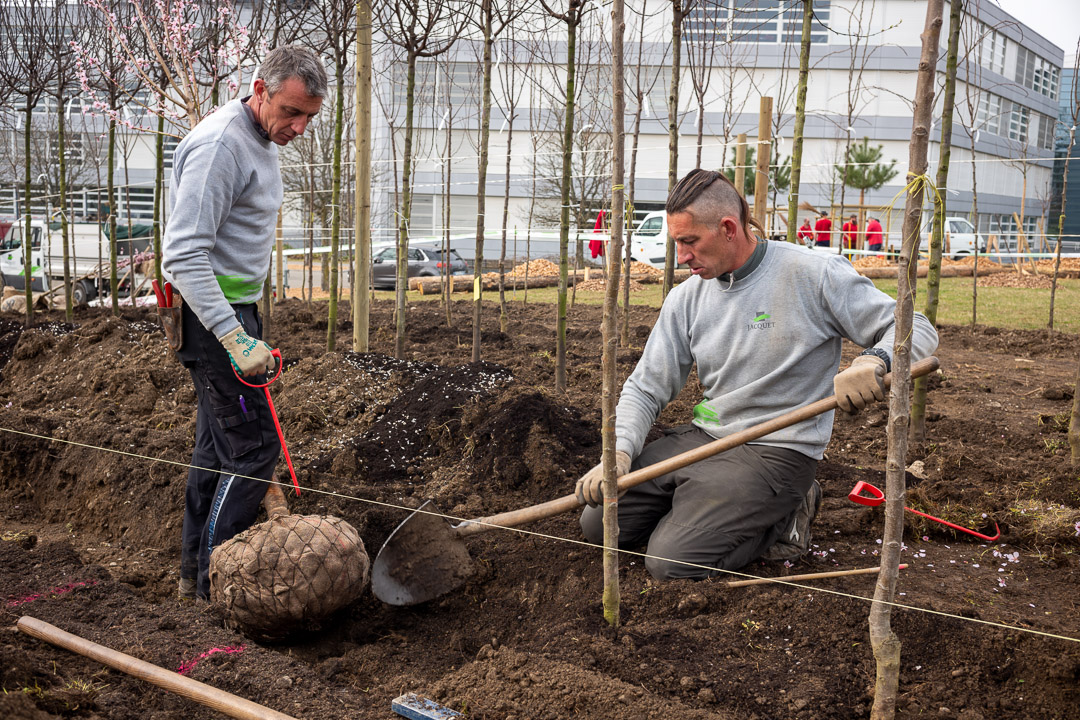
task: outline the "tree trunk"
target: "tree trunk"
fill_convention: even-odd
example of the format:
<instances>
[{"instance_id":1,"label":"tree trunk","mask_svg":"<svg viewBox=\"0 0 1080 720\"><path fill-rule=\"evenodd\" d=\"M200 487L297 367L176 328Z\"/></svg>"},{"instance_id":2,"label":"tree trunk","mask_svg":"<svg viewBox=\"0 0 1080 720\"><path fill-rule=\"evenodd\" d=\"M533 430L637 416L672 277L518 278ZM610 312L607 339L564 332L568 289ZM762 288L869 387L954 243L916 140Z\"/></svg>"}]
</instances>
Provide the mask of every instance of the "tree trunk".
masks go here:
<instances>
[{"instance_id":1,"label":"tree trunk","mask_svg":"<svg viewBox=\"0 0 1080 720\"><path fill-rule=\"evenodd\" d=\"M413 126L417 55L410 50L407 58L406 111L403 156L402 197L397 252L395 294L395 335L394 354L397 359L405 358L406 306L406 293L408 285L407 268L407 260L411 214L412 190L411 186L412 162Z\"/></svg>"},{"instance_id":2,"label":"tree trunk","mask_svg":"<svg viewBox=\"0 0 1080 720\"><path fill-rule=\"evenodd\" d=\"M327 338L327 352L333 352L336 344L336 328L338 304L339 267L339 249L341 222L342 143L343 139L345 82L344 84L345 58L340 56L335 59L335 83L337 84L335 110L332 191L330 273Z\"/></svg>"},{"instance_id":3,"label":"tree trunk","mask_svg":"<svg viewBox=\"0 0 1080 720\"><path fill-rule=\"evenodd\" d=\"M30 140L32 124L32 115L33 105L28 96L25 111L24 138L24 219L23 265L24 287L26 305L25 312L25 325L28 329L33 324L34 314L32 289L33 277L32 250L31 205L31 144Z\"/></svg>"},{"instance_id":4,"label":"tree trunk","mask_svg":"<svg viewBox=\"0 0 1080 720\"><path fill-rule=\"evenodd\" d=\"M635 205L635 185L636 163L641 121L641 97L640 92L637 99L637 107L635 112L630 165L627 184L627 208L629 212L624 218L624 223L632 234L636 222ZM625 242L625 253L624 260L626 275L626 281L623 285L623 305L624 311L621 318L620 343L624 348L630 345L629 329L630 321L630 278L632 266L632 244L628 237ZM640 63L638 70L640 74Z\"/></svg>"},{"instance_id":5,"label":"tree trunk","mask_svg":"<svg viewBox=\"0 0 1080 720\"><path fill-rule=\"evenodd\" d=\"M954 0L950 5L950 21L946 73L942 113L942 122L939 165L935 181L937 190L933 197L935 213L930 248L930 256L927 278L926 300L924 313L932 325L936 327L938 310L945 217L947 212L947 191L955 99L957 60L963 0ZM925 441L925 417L927 394L927 378L923 376L915 380L909 441L912 445L919 446Z\"/></svg>"},{"instance_id":6,"label":"tree trunk","mask_svg":"<svg viewBox=\"0 0 1080 720\"><path fill-rule=\"evenodd\" d=\"M110 277L110 291L113 316L119 316L118 293L117 250L116 198L115 189L115 178L114 167L116 140L116 123L114 119L110 119L109 124L107 162L107 199L109 211Z\"/></svg>"},{"instance_id":7,"label":"tree trunk","mask_svg":"<svg viewBox=\"0 0 1080 720\"><path fill-rule=\"evenodd\" d=\"M1080 391L1075 390L1080 388L1080 361L1078 361L1076 376L1074 380L1074 396L1073 400L1067 437L1071 451L1071 463L1073 467L1080 467Z\"/></svg>"},{"instance_id":8,"label":"tree trunk","mask_svg":"<svg viewBox=\"0 0 1080 720\"><path fill-rule=\"evenodd\" d=\"M155 140L155 176L153 222L153 232L155 276L161 286L165 283L161 270L162 254L161 244L163 227L162 220L164 215L163 208L164 150L164 125L165 119L163 114L158 114L157 133Z\"/></svg>"},{"instance_id":9,"label":"tree trunk","mask_svg":"<svg viewBox=\"0 0 1080 720\"><path fill-rule=\"evenodd\" d=\"M917 179L926 173L928 138L934 91L934 76L944 0L928 0L927 14L917 80L914 114L909 153L909 173L916 178L906 199L898 280L898 295L895 312L896 325L889 404L890 412L886 477L886 513L880 572L869 617L869 633L877 667L874 698L871 714L872 720L889 720L895 716L899 676L900 641L890 627L891 606L886 603L894 601L902 541L905 497L905 467L910 407L910 341L913 323L913 301L924 185Z\"/></svg>"},{"instance_id":10,"label":"tree trunk","mask_svg":"<svg viewBox=\"0 0 1080 720\"><path fill-rule=\"evenodd\" d=\"M507 155L505 169L504 196L502 219L502 238L499 265L500 328L500 332L506 333L508 328L508 320L505 290L505 270L507 243L507 233L509 202L512 142L514 119L514 105L511 103L509 110L507 144ZM516 260L516 247L515 249L515 262Z\"/></svg>"},{"instance_id":11,"label":"tree trunk","mask_svg":"<svg viewBox=\"0 0 1080 720\"><path fill-rule=\"evenodd\" d=\"M356 46L357 50L356 83L356 165L354 257L355 267L352 291L353 315L353 352L367 352L369 348L370 298L368 292L371 268L371 204L370 200L371 170L372 9L370 0L358 0L356 21L357 25Z\"/></svg>"},{"instance_id":12,"label":"tree trunk","mask_svg":"<svg viewBox=\"0 0 1080 720\"><path fill-rule=\"evenodd\" d=\"M623 0L613 0L612 17L613 150L612 159L611 239L606 257L610 259L607 271L602 329L603 344L602 359L602 434L604 477L603 481L604 569L603 613L610 626L618 629L620 618L620 592L618 566L618 540L619 534L616 459L615 412L618 392L617 377L617 307L624 220L624 119L625 111L624 88L623 41L625 29Z\"/></svg>"},{"instance_id":13,"label":"tree trunk","mask_svg":"<svg viewBox=\"0 0 1080 720\"><path fill-rule=\"evenodd\" d=\"M668 102L668 138L669 146L668 189L670 195L678 180L678 148L679 126L678 110L679 94L679 83L681 71L681 41L683 14L682 0L673 0L671 81ZM674 272L676 263L675 246L669 235L666 241L665 264L662 289L662 298L666 298L674 284Z\"/></svg>"},{"instance_id":14,"label":"tree trunk","mask_svg":"<svg viewBox=\"0 0 1080 720\"><path fill-rule=\"evenodd\" d=\"M1050 297L1048 328L1053 331L1056 291L1061 259L1062 243L1062 236L1066 215L1066 192L1070 162L1064 162L1061 198L1061 208L1059 218L1055 260ZM1068 147L1065 156L1070 158L1075 142L1075 123L1070 128Z\"/></svg>"},{"instance_id":15,"label":"tree trunk","mask_svg":"<svg viewBox=\"0 0 1080 720\"><path fill-rule=\"evenodd\" d=\"M69 248L69 232L67 206L66 167L65 148L64 98L62 94L57 97L58 105L58 157L59 179L59 206L61 210L61 231L63 251L63 261L65 308L65 318L69 323L73 320L71 262Z\"/></svg>"},{"instance_id":16,"label":"tree trunk","mask_svg":"<svg viewBox=\"0 0 1080 720\"><path fill-rule=\"evenodd\" d=\"M483 69L478 177L478 185L475 248L472 349L472 362L479 362L481 358L481 331L483 282L481 278L483 271L483 258L485 225L486 183L490 134L492 51L492 0L481 0L481 13L483 20Z\"/></svg>"},{"instance_id":17,"label":"tree trunk","mask_svg":"<svg viewBox=\"0 0 1080 720\"><path fill-rule=\"evenodd\" d=\"M575 95L577 8L572 4L567 17L567 61L566 94L563 135L561 189L559 282L557 308L557 334L555 383L557 392L565 392L567 387L567 362L566 353L568 274L569 258L569 209L572 162Z\"/></svg>"}]
</instances>

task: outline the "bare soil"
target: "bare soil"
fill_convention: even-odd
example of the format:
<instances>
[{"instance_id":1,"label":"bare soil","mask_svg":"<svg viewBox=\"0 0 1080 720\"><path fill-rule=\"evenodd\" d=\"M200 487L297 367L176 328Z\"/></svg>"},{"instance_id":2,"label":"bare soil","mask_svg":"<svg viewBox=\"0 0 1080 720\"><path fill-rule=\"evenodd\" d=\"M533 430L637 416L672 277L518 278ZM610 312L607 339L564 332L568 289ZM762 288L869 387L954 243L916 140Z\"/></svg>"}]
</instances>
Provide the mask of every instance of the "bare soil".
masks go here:
<instances>
[{"instance_id":1,"label":"bare soil","mask_svg":"<svg viewBox=\"0 0 1080 720\"><path fill-rule=\"evenodd\" d=\"M788 585L727 588L726 579L654 583L636 555L622 556L622 627L608 631L601 613L601 552L581 541L574 513L525 528L538 534L492 531L467 541L480 571L462 590L412 609L384 606L369 593L314 633L263 645L227 628L213 606L176 599L184 477L192 446L195 400L189 376L167 350L152 310L129 309L119 318L85 309L68 325L55 313L25 332L18 316L0 316L0 520L0 594L5 620L0 636L0 718L196 719L222 716L208 708L15 631L23 614L294 716L305 718L386 719L393 697L414 691L474 718L854 718L868 715L875 669L866 624L874 575ZM908 505L986 534L1001 527L1001 540L987 543L909 514L898 602L939 613L897 608L892 622L902 644L900 718L1077 718L1080 699L1080 644L1019 630L1080 637L1080 471L1069 466L1065 436L1080 343L1075 335L944 327L940 374L932 377L926 443L911 450ZM511 305L507 333L498 332L497 307L486 305L482 364L471 365L471 303L455 303L451 328L437 302L408 308L408 359L392 359L392 306L380 301L373 307L373 353L352 354L350 323L341 324L335 352L326 352L326 307L289 300L276 308L269 331L289 367L272 390L304 494L289 500L295 513L337 515L356 527L372 557L407 510L429 498L454 517L478 517L565 495L600 455L600 307L578 305L570 310L568 393L554 393L554 307ZM859 479L884 487L885 409L881 406L838 422L819 476L826 496L813 530L815 552L793 565L759 562L744 572L771 577L876 565L884 510L851 503L846 496ZM619 350L618 373L625 378L637 361L657 311L632 307L630 346ZM701 391L694 377L657 427L686 423Z\"/></svg>"}]
</instances>

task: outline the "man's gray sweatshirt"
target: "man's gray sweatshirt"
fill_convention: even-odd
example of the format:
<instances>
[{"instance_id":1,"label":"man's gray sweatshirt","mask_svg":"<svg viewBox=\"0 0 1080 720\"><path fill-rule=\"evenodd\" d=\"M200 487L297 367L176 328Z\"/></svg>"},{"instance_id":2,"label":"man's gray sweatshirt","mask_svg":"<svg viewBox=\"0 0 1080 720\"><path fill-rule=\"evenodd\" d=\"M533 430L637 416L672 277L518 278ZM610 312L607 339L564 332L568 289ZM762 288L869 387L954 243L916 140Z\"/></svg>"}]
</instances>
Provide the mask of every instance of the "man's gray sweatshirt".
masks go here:
<instances>
[{"instance_id":1,"label":"man's gray sweatshirt","mask_svg":"<svg viewBox=\"0 0 1080 720\"><path fill-rule=\"evenodd\" d=\"M705 398L695 409L693 424L719 439L833 394L833 379L840 363L842 337L864 348L881 348L892 358L895 301L857 273L847 259L783 242L768 242L758 265L748 275L729 284L727 278L708 280L693 277L674 288L666 299L637 366L623 386L616 412L617 449L637 457L658 414L680 393L695 362ZM832 434L832 411L763 437L754 443L793 449L820 460ZM928 356L937 348L937 333L924 315L915 312L911 348L913 362Z\"/></svg>"},{"instance_id":2,"label":"man's gray sweatshirt","mask_svg":"<svg viewBox=\"0 0 1080 720\"><path fill-rule=\"evenodd\" d=\"M174 154L169 220L163 242L163 270L207 330L219 338L239 326L230 303L254 303L261 298L263 284L268 271L278 211L284 198L276 144L261 136L240 100L233 100L205 118L179 143Z\"/></svg>"}]
</instances>

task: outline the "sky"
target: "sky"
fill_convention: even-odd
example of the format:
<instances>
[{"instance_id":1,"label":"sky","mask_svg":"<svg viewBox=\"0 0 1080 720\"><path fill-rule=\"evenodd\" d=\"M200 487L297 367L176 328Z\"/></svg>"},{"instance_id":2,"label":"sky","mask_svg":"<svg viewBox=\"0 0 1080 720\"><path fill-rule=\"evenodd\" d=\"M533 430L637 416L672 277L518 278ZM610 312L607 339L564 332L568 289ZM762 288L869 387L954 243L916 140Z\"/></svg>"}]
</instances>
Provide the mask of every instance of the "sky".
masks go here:
<instances>
[{"instance_id":1,"label":"sky","mask_svg":"<svg viewBox=\"0 0 1080 720\"><path fill-rule=\"evenodd\" d=\"M1074 67L1078 37L1080 37L1080 0L993 0L998 6L1064 50L1064 67Z\"/></svg>"}]
</instances>

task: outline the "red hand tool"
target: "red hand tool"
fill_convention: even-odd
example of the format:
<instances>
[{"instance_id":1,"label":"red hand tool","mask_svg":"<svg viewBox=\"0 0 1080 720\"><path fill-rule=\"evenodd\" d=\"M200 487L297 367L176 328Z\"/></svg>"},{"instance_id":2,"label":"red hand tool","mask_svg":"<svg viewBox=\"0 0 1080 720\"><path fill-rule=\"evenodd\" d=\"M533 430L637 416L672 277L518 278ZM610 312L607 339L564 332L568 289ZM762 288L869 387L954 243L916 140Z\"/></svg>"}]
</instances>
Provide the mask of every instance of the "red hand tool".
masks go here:
<instances>
[{"instance_id":1,"label":"red hand tool","mask_svg":"<svg viewBox=\"0 0 1080 720\"><path fill-rule=\"evenodd\" d=\"M885 496L883 492L873 485L859 480L847 497L853 502L871 507L875 507L885 502ZM1000 537L1000 529L995 521L995 535L991 537L957 525L944 520L904 506L904 509L917 515L942 524L959 531L969 534L986 541L997 541ZM869 492L873 497L862 495L863 490Z\"/></svg>"},{"instance_id":2,"label":"red hand tool","mask_svg":"<svg viewBox=\"0 0 1080 720\"><path fill-rule=\"evenodd\" d=\"M233 370L240 382L249 387L263 389L275 426L294 486L296 495L300 497L300 490L291 459L283 434L281 426L268 387L279 378L283 368L281 353L278 349L273 349L272 354L277 360L277 373L264 384L255 384L247 382L236 372L235 367Z\"/></svg>"},{"instance_id":3,"label":"red hand tool","mask_svg":"<svg viewBox=\"0 0 1080 720\"><path fill-rule=\"evenodd\" d=\"M165 294L163 293L160 285L157 279L153 279L151 284L159 307L168 307L171 305L167 303Z\"/></svg>"},{"instance_id":4,"label":"red hand tool","mask_svg":"<svg viewBox=\"0 0 1080 720\"><path fill-rule=\"evenodd\" d=\"M167 281L164 286L165 302L166 300L166 307L173 307L173 287L171 283Z\"/></svg>"}]
</instances>

